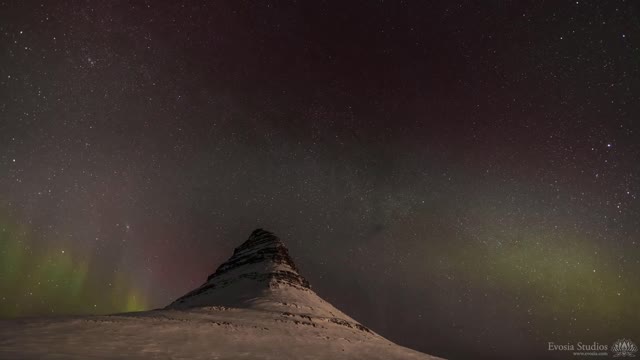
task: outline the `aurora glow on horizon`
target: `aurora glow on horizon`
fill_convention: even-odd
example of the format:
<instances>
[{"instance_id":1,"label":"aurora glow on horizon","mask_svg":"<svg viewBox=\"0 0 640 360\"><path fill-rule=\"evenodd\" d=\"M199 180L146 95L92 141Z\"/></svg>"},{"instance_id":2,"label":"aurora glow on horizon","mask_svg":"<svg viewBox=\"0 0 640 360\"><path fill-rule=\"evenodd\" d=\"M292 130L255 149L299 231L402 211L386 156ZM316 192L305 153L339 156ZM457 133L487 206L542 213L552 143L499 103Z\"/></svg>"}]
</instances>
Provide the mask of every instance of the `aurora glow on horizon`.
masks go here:
<instances>
[{"instance_id":1,"label":"aurora glow on horizon","mask_svg":"<svg viewBox=\"0 0 640 360\"><path fill-rule=\"evenodd\" d=\"M145 295L140 289L141 284L136 288L123 272L103 273L96 269L91 268L91 254L83 254L72 247L60 246L52 243L47 246L38 245L32 238L33 234L24 226L11 221L5 216L4 221L0 221L0 259L2 278L0 289L3 305L0 309L0 317L8 317L42 315L110 313L146 310L149 306L145 299Z\"/></svg>"},{"instance_id":2,"label":"aurora glow on horizon","mask_svg":"<svg viewBox=\"0 0 640 360\"><path fill-rule=\"evenodd\" d=\"M447 358L505 359L548 356L547 343L610 343L624 337L640 343L640 180L640 127L640 36L638 4L626 1L596 2L508 1L490 8L485 2L417 1L352 2L332 1L286 2L198 1L162 3L90 1L31 5L21 2L0 3L0 117L0 317L117 313L162 307L201 283L258 226L274 231L286 244L299 269L320 296L395 343Z\"/></svg>"}]
</instances>

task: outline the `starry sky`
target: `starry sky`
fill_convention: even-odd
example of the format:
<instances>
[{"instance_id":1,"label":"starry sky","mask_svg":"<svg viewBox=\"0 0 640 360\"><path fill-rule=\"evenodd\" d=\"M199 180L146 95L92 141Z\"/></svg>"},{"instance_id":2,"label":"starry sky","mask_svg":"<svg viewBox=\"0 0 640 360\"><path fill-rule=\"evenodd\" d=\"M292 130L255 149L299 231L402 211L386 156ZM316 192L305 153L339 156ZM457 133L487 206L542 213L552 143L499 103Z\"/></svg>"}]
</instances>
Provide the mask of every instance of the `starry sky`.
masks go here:
<instances>
[{"instance_id":1,"label":"starry sky","mask_svg":"<svg viewBox=\"0 0 640 360\"><path fill-rule=\"evenodd\" d=\"M123 312L161 307L198 285L258 226L275 232L284 240L302 273L321 296L393 342L451 359L559 356L546 350L548 341L610 344L623 336L640 342L640 123L640 8L634 1L90 1L33 2L0 0L0 317Z\"/></svg>"}]
</instances>

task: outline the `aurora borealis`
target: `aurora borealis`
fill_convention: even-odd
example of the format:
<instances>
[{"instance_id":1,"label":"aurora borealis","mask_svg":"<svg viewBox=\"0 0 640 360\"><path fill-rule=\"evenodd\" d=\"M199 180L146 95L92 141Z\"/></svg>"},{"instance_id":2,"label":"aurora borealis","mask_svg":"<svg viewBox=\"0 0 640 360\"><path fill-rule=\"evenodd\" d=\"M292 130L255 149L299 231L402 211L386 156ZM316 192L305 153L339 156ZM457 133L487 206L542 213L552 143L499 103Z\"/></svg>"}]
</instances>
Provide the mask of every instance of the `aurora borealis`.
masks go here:
<instances>
[{"instance_id":1,"label":"aurora borealis","mask_svg":"<svg viewBox=\"0 0 640 360\"><path fill-rule=\"evenodd\" d=\"M67 314L108 313L126 311L139 311L148 307L143 294L131 282L124 273L116 271L111 274L103 274L93 269L90 274L90 255L74 254L75 250L50 244L44 245L35 243L29 230L8 219L0 223L1 234L0 263L2 265L2 281L1 285L3 306L0 310L0 315L4 317L50 314Z\"/></svg>"},{"instance_id":2,"label":"aurora borealis","mask_svg":"<svg viewBox=\"0 0 640 360\"><path fill-rule=\"evenodd\" d=\"M257 227L269 228L284 240L301 272L320 296L397 344L451 359L574 358L569 354L548 352L547 343L607 343L626 337L640 344L640 136L640 8L631 1L520 1L516 2L390 1L71 1L55 2L3 1L0 9L0 317L112 313L162 307L202 282Z\"/></svg>"}]
</instances>

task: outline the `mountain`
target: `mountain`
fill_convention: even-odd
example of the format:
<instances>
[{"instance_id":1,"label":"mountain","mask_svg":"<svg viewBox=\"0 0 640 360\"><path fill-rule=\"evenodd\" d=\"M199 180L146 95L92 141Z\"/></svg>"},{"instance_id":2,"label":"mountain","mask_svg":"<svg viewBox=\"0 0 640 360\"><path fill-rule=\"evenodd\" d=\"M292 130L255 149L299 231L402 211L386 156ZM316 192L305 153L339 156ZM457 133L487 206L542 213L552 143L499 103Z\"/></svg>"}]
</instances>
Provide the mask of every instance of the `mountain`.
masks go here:
<instances>
[{"instance_id":1,"label":"mountain","mask_svg":"<svg viewBox=\"0 0 640 360\"><path fill-rule=\"evenodd\" d=\"M268 231L257 228L242 245L236 248L231 258L220 266L207 280L203 285L181 297L168 306L167 309L186 309L201 306L223 306L276 312L297 314L319 318L335 319L348 322L363 329L367 329L318 296L311 288L309 282L301 276L287 249L280 239Z\"/></svg>"},{"instance_id":2,"label":"mountain","mask_svg":"<svg viewBox=\"0 0 640 360\"><path fill-rule=\"evenodd\" d=\"M340 311L317 295L304 277L300 275L285 246L280 239L268 231L257 229L202 285L179 298L164 308L150 311L100 316L19 319L0 321L0 359L57 359L116 358L139 359L143 358L168 359L439 359L395 344Z\"/></svg>"}]
</instances>

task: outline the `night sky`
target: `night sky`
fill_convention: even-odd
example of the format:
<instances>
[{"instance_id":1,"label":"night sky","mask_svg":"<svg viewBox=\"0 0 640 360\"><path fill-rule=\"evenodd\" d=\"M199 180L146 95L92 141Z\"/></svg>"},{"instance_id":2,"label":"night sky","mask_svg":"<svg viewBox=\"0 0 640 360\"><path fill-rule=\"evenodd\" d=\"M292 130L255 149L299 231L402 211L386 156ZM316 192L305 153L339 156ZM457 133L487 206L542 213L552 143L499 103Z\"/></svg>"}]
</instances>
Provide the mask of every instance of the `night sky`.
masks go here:
<instances>
[{"instance_id":1,"label":"night sky","mask_svg":"<svg viewBox=\"0 0 640 360\"><path fill-rule=\"evenodd\" d=\"M624 336L640 344L640 4L632 1L250 1L0 1L0 317L71 314L100 314L162 307L200 284L258 226L274 232L286 243L299 268L319 295L392 341L427 353L452 358L521 358L551 355L546 342L611 344Z\"/></svg>"}]
</instances>

